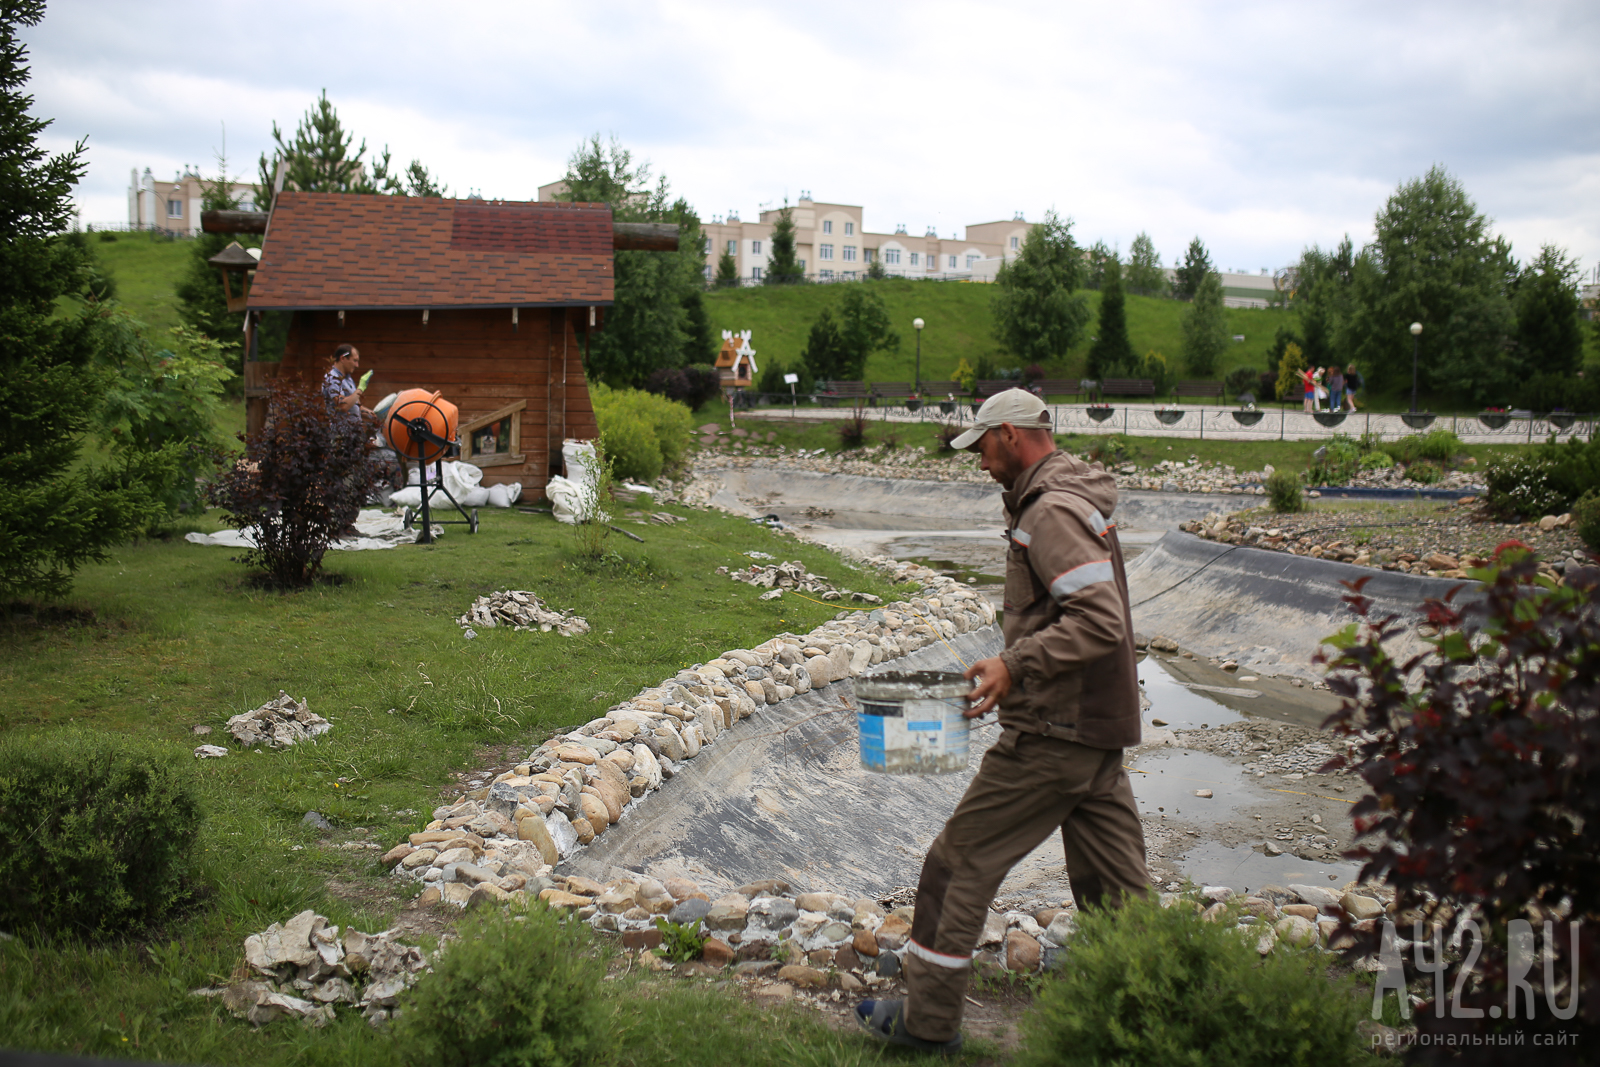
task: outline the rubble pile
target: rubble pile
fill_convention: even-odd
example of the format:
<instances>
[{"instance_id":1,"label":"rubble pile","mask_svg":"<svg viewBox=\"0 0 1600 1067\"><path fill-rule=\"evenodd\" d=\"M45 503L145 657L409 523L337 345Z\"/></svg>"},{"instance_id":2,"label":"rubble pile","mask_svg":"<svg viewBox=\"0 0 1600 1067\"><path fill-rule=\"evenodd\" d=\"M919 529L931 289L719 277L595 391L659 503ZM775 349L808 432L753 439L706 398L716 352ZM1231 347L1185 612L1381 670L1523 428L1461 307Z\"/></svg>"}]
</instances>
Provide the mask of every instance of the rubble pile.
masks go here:
<instances>
[{"instance_id":1,"label":"rubble pile","mask_svg":"<svg viewBox=\"0 0 1600 1067\"><path fill-rule=\"evenodd\" d=\"M265 744L274 748L287 748L303 740L317 737L332 730L332 725L324 718L309 712L305 701L297 701L281 689L278 697L249 712L231 717L226 724L226 729L240 744L249 747Z\"/></svg>"},{"instance_id":2,"label":"rubble pile","mask_svg":"<svg viewBox=\"0 0 1600 1067\"><path fill-rule=\"evenodd\" d=\"M473 627L491 629L500 626L511 626L515 633L538 628L542 632L556 631L567 637L589 633L590 625L586 619L567 612L559 612L550 608L536 595L528 591L504 590L477 598L465 614L457 619L459 625L470 632Z\"/></svg>"},{"instance_id":3,"label":"rubble pile","mask_svg":"<svg viewBox=\"0 0 1600 1067\"><path fill-rule=\"evenodd\" d=\"M420 949L400 943L388 933L368 934L352 929L343 932L320 914L307 910L244 939L244 962L227 985L196 990L196 995L217 996L235 1017L246 1019L258 1027L279 1019L293 1018L318 1028L335 1019L335 1005L344 1004L360 1010L375 1027L387 1021L398 998L428 966Z\"/></svg>"},{"instance_id":4,"label":"rubble pile","mask_svg":"<svg viewBox=\"0 0 1600 1067\"><path fill-rule=\"evenodd\" d=\"M752 565L747 568L732 569L720 566L715 573L727 576L734 580L772 591L758 599L776 599L786 590L815 595L822 601L836 601L848 598L857 602L881 604L883 600L875 595L834 587L826 577L809 573L801 561L789 561L771 565Z\"/></svg>"}]
</instances>

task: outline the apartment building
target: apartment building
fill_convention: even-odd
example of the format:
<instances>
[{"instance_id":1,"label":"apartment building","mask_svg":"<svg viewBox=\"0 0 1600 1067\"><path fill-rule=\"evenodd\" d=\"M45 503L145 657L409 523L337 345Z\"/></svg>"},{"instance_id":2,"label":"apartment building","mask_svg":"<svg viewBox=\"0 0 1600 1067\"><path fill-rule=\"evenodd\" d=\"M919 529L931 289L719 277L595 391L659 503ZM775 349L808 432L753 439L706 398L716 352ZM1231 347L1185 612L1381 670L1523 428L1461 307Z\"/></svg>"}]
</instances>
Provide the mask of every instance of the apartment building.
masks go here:
<instances>
[{"instance_id":1,"label":"apartment building","mask_svg":"<svg viewBox=\"0 0 1600 1067\"><path fill-rule=\"evenodd\" d=\"M211 183L189 167L178 173L172 181L157 180L147 166L141 178L136 167L131 171L128 193L128 224L133 228L162 230L193 235L199 233L201 224L200 217L204 188ZM254 211L254 184L231 183L230 192L243 201L241 210Z\"/></svg>"},{"instance_id":2,"label":"apartment building","mask_svg":"<svg viewBox=\"0 0 1600 1067\"><path fill-rule=\"evenodd\" d=\"M1032 225L1019 215L1012 220L968 225L963 238L941 238L931 227L921 236L911 236L903 224L889 232L866 231L862 206L817 202L805 191L792 208L796 234L796 255L807 278L818 281L844 281L861 277L876 259L891 276L969 278L979 260L1008 258L1016 254ZM743 222L737 210L702 220L706 278L713 278L724 250L733 256L742 283L760 283L767 271L771 253L771 234L780 214L778 209L761 211L757 221ZM565 191L565 183L555 182L539 187L539 200L552 200Z\"/></svg>"}]
</instances>

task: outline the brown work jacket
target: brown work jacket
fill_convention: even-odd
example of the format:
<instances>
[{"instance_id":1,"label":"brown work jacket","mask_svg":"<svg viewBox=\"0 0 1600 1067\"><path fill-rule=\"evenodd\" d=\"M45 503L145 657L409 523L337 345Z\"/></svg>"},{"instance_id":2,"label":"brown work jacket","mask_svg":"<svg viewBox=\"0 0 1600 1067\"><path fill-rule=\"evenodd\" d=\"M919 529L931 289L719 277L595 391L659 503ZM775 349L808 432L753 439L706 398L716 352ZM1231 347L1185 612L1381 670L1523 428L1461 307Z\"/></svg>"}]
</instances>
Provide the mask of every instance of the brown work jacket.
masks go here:
<instances>
[{"instance_id":1,"label":"brown work jacket","mask_svg":"<svg viewBox=\"0 0 1600 1067\"><path fill-rule=\"evenodd\" d=\"M1006 513L1008 550L1003 629L1006 647L1000 656L1010 671L1013 686L998 708L1002 727L1075 741L1098 749L1132 747L1140 741L1140 705L1130 603L1121 550L1114 525L1108 520L1118 502L1115 481L1099 464L1088 464L1058 450L1025 470L1003 498Z\"/></svg>"}]
</instances>

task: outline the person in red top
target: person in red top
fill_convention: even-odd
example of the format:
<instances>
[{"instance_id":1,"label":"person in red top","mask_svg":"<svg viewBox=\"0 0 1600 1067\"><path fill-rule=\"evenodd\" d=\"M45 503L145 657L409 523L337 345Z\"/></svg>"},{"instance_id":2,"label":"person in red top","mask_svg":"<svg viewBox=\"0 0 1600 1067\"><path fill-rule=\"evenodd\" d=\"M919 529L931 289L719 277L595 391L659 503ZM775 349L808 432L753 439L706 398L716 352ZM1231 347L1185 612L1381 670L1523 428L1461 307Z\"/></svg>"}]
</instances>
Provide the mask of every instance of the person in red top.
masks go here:
<instances>
[{"instance_id":1,"label":"person in red top","mask_svg":"<svg viewBox=\"0 0 1600 1067\"><path fill-rule=\"evenodd\" d=\"M1304 392L1304 411L1311 414L1314 410L1315 392L1315 371L1308 367L1301 372Z\"/></svg>"}]
</instances>

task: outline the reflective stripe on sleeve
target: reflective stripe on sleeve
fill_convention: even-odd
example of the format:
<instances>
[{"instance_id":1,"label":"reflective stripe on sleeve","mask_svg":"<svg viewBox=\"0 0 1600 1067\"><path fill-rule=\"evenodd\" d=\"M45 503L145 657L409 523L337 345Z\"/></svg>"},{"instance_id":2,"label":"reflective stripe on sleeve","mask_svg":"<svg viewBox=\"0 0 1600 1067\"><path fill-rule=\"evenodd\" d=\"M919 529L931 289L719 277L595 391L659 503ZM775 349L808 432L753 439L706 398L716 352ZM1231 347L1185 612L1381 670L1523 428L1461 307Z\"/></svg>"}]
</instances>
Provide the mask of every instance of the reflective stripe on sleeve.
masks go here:
<instances>
[{"instance_id":1,"label":"reflective stripe on sleeve","mask_svg":"<svg viewBox=\"0 0 1600 1067\"><path fill-rule=\"evenodd\" d=\"M1026 548L1031 545L1031 535L1026 531L1018 528L1008 531L1008 536L1012 542L1021 547Z\"/></svg>"},{"instance_id":2,"label":"reflective stripe on sleeve","mask_svg":"<svg viewBox=\"0 0 1600 1067\"><path fill-rule=\"evenodd\" d=\"M1111 527L1113 525L1099 513L1097 509L1092 509L1089 521L1091 527L1097 535L1104 537Z\"/></svg>"},{"instance_id":3,"label":"reflective stripe on sleeve","mask_svg":"<svg viewBox=\"0 0 1600 1067\"><path fill-rule=\"evenodd\" d=\"M972 956L964 957L939 953L924 947L913 940L908 939L906 943L906 951L929 963L949 969L960 969L970 967L972 963Z\"/></svg>"},{"instance_id":4,"label":"reflective stripe on sleeve","mask_svg":"<svg viewBox=\"0 0 1600 1067\"><path fill-rule=\"evenodd\" d=\"M1092 584L1113 581L1114 576L1111 559L1106 559L1086 563L1065 572L1055 578L1050 585L1050 594L1059 602Z\"/></svg>"}]
</instances>

